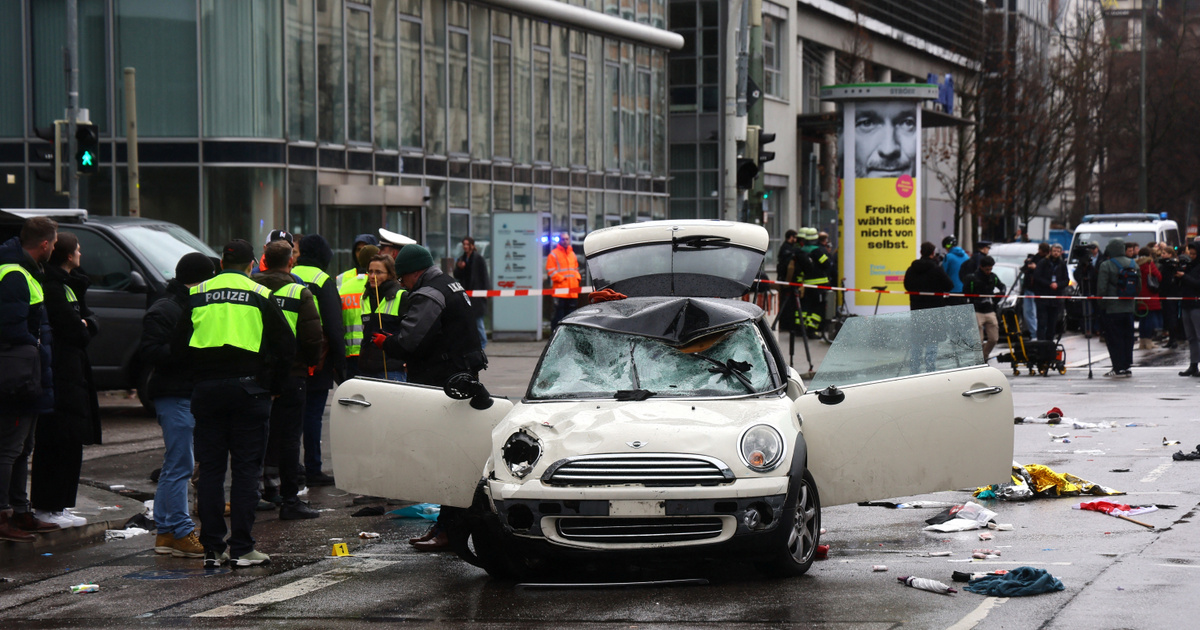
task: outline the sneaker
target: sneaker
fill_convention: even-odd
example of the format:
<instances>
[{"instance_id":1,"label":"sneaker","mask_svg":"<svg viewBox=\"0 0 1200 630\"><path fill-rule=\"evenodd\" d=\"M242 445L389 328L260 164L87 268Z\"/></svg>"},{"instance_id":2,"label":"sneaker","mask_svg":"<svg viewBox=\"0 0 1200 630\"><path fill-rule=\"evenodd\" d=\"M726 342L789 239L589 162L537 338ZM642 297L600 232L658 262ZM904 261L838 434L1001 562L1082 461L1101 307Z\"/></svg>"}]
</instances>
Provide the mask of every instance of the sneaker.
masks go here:
<instances>
[{"instance_id":1,"label":"sneaker","mask_svg":"<svg viewBox=\"0 0 1200 630\"><path fill-rule=\"evenodd\" d=\"M1111 378L1119 376L1118 371L1116 370L1111 370L1102 375L1104 376L1102 377Z\"/></svg>"},{"instance_id":2,"label":"sneaker","mask_svg":"<svg viewBox=\"0 0 1200 630\"><path fill-rule=\"evenodd\" d=\"M320 515L318 511L301 501L297 500L283 503L280 507L279 512L279 520L294 520L318 518Z\"/></svg>"},{"instance_id":3,"label":"sneaker","mask_svg":"<svg viewBox=\"0 0 1200 630\"><path fill-rule=\"evenodd\" d=\"M270 560L269 555L256 550L252 550L238 557L233 557L227 558L231 565L238 567L260 566L261 565L269 564Z\"/></svg>"},{"instance_id":4,"label":"sneaker","mask_svg":"<svg viewBox=\"0 0 1200 630\"><path fill-rule=\"evenodd\" d=\"M220 566L229 562L230 558L227 550L218 555L218 554L210 550L204 552L204 568L209 569L219 568Z\"/></svg>"},{"instance_id":5,"label":"sneaker","mask_svg":"<svg viewBox=\"0 0 1200 630\"><path fill-rule=\"evenodd\" d=\"M306 475L306 482L309 487L326 486L331 486L335 485L335 480L333 476L318 471L318 473Z\"/></svg>"},{"instance_id":6,"label":"sneaker","mask_svg":"<svg viewBox=\"0 0 1200 630\"><path fill-rule=\"evenodd\" d=\"M1132 377L1132 372L1128 369L1122 370L1117 372L1115 376L1119 378L1128 378Z\"/></svg>"},{"instance_id":7,"label":"sneaker","mask_svg":"<svg viewBox=\"0 0 1200 630\"><path fill-rule=\"evenodd\" d=\"M75 526L74 520L68 517L64 517L61 512L53 512L42 510L34 510L33 516L36 520L57 525L62 529L66 529Z\"/></svg>"},{"instance_id":8,"label":"sneaker","mask_svg":"<svg viewBox=\"0 0 1200 630\"><path fill-rule=\"evenodd\" d=\"M74 526L78 527L83 526L87 524L87 519L83 517L71 513L67 508L62 511L63 516L72 520Z\"/></svg>"},{"instance_id":9,"label":"sneaker","mask_svg":"<svg viewBox=\"0 0 1200 630\"><path fill-rule=\"evenodd\" d=\"M273 510L277 507L275 503L269 500L260 499L255 508L256 511L269 511Z\"/></svg>"},{"instance_id":10,"label":"sneaker","mask_svg":"<svg viewBox=\"0 0 1200 630\"><path fill-rule=\"evenodd\" d=\"M176 538L172 535L172 547L171 554L173 557L186 558L200 558L205 556L204 549L198 538L196 531L194 530L186 536L182 538Z\"/></svg>"}]
</instances>

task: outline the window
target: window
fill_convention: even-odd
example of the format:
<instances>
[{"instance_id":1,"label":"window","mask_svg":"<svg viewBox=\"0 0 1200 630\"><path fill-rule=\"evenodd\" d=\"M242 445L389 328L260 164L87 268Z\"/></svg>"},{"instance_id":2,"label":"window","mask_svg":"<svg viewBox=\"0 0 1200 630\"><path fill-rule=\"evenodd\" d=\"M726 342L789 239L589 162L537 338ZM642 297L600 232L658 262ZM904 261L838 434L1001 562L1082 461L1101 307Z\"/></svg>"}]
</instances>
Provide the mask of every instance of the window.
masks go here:
<instances>
[{"instance_id":1,"label":"window","mask_svg":"<svg viewBox=\"0 0 1200 630\"><path fill-rule=\"evenodd\" d=\"M471 14L471 113L471 155L476 159L490 159L491 153L492 93L490 83L490 44L489 13L487 9L473 4L470 8Z\"/></svg>"},{"instance_id":2,"label":"window","mask_svg":"<svg viewBox=\"0 0 1200 630\"><path fill-rule=\"evenodd\" d=\"M318 3L317 10L318 124L318 137L322 142L341 144L345 143L345 87L343 37L343 13L341 0L327 0Z\"/></svg>"},{"instance_id":3,"label":"window","mask_svg":"<svg viewBox=\"0 0 1200 630\"><path fill-rule=\"evenodd\" d=\"M783 77L783 55L786 49L784 35L785 22L781 19L772 15L763 15L763 73L764 83L763 90L765 94L778 98L786 98L785 87Z\"/></svg>"},{"instance_id":4,"label":"window","mask_svg":"<svg viewBox=\"0 0 1200 630\"><path fill-rule=\"evenodd\" d=\"M492 152L496 157L507 158L512 156L512 138L511 101L513 88L512 71L512 44L498 37L493 37L493 63L492 67L493 93L493 125L494 135ZM510 16L496 12L507 20Z\"/></svg>"},{"instance_id":5,"label":"window","mask_svg":"<svg viewBox=\"0 0 1200 630\"><path fill-rule=\"evenodd\" d=\"M424 109L424 147L427 154L446 155L446 78L445 74L446 22L446 3L439 1L427 1L425 15L429 16L428 23L424 24L425 44Z\"/></svg>"},{"instance_id":6,"label":"window","mask_svg":"<svg viewBox=\"0 0 1200 630\"><path fill-rule=\"evenodd\" d=\"M287 60L286 76L288 105L288 135L291 140L306 140L311 141L316 139L316 101L315 28L314 4L310 2L289 3L285 5L285 56Z\"/></svg>"},{"instance_id":7,"label":"window","mask_svg":"<svg viewBox=\"0 0 1200 630\"><path fill-rule=\"evenodd\" d=\"M381 149L398 149L397 132L398 113L397 104L397 42L396 38L397 20L395 19L394 0L376 0L375 13L373 62L375 91L374 98L375 115L374 126L374 144Z\"/></svg>"},{"instance_id":8,"label":"window","mask_svg":"<svg viewBox=\"0 0 1200 630\"><path fill-rule=\"evenodd\" d=\"M0 63L0 85L11 87L0 92L0 137L20 137L24 136L22 127L24 118L22 89L10 89L22 85L23 68L21 63ZM22 32L23 28L21 3L9 2L0 4L0 58L15 60L22 59ZM3 194L12 194L6 189ZM23 195L20 206L24 206Z\"/></svg>"},{"instance_id":9,"label":"window","mask_svg":"<svg viewBox=\"0 0 1200 630\"><path fill-rule=\"evenodd\" d=\"M531 132L532 122L532 109L530 39L530 22L528 18L514 16L513 21L514 80L512 93L513 97L513 157L515 162L529 164L532 158Z\"/></svg>"},{"instance_id":10,"label":"window","mask_svg":"<svg viewBox=\"0 0 1200 630\"><path fill-rule=\"evenodd\" d=\"M823 53L819 51L816 45L805 41L803 56L802 79L803 90L802 99L802 113L808 114L821 112L820 89L822 82L822 71L823 67L822 60Z\"/></svg>"},{"instance_id":11,"label":"window","mask_svg":"<svg viewBox=\"0 0 1200 630\"><path fill-rule=\"evenodd\" d=\"M86 274L91 282L91 290L122 290L130 284L132 266L128 258L103 236L91 231L66 227L65 229L72 232L79 238L81 256L81 271Z\"/></svg>"},{"instance_id":12,"label":"window","mask_svg":"<svg viewBox=\"0 0 1200 630\"><path fill-rule=\"evenodd\" d=\"M204 237L205 242L224 244L235 238L241 238L253 243L263 243L270 230L285 223L283 169L269 168L254 168L206 167L204 174L204 191L206 226Z\"/></svg>"},{"instance_id":13,"label":"window","mask_svg":"<svg viewBox=\"0 0 1200 630\"><path fill-rule=\"evenodd\" d=\"M137 68L138 135L144 137L198 136L196 43L196 14L194 5L187 3L163 3L157 0L121 0L115 5L114 36L116 48L113 89L117 129L115 135L124 136L126 127L123 83L125 66Z\"/></svg>"},{"instance_id":14,"label":"window","mask_svg":"<svg viewBox=\"0 0 1200 630\"><path fill-rule=\"evenodd\" d=\"M346 30L346 57L348 126L347 131L348 141L367 144L372 143L371 55L370 51L371 41L371 12L350 7L347 11Z\"/></svg>"},{"instance_id":15,"label":"window","mask_svg":"<svg viewBox=\"0 0 1200 630\"><path fill-rule=\"evenodd\" d=\"M399 25L400 45L400 69L399 90L400 140L402 146L417 148L422 147L422 100L421 95L422 75L421 71L422 27L420 22L402 18Z\"/></svg>"}]
</instances>

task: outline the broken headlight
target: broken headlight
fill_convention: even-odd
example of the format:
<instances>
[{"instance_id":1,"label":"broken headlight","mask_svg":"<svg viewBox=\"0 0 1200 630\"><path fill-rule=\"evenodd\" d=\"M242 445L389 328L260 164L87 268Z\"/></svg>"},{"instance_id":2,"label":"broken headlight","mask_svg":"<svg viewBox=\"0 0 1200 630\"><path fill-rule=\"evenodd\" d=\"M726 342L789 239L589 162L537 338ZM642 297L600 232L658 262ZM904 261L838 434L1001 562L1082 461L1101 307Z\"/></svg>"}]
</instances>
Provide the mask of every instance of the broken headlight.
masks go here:
<instances>
[{"instance_id":1,"label":"broken headlight","mask_svg":"<svg viewBox=\"0 0 1200 630\"><path fill-rule=\"evenodd\" d=\"M517 478L523 478L530 473L542 454L541 444L536 438L525 431L521 430L511 435L505 443L502 449L501 454L504 462L509 471Z\"/></svg>"},{"instance_id":2,"label":"broken headlight","mask_svg":"<svg viewBox=\"0 0 1200 630\"><path fill-rule=\"evenodd\" d=\"M741 437L739 450L743 463L752 470L758 472L767 472L777 467L783 459L784 451L784 443L778 431L772 426L761 424L750 428Z\"/></svg>"}]
</instances>

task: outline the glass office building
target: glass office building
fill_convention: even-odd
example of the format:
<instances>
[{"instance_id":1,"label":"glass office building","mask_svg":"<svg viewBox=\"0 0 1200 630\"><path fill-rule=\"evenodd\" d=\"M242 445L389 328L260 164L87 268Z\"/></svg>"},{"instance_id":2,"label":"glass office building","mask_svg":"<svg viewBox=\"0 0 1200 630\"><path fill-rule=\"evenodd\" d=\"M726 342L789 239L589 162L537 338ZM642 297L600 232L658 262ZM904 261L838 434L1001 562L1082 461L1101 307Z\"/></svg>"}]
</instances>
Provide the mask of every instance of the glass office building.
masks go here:
<instances>
[{"instance_id":1,"label":"glass office building","mask_svg":"<svg viewBox=\"0 0 1200 630\"><path fill-rule=\"evenodd\" d=\"M440 257L453 256L463 235L489 239L493 211L539 212L544 230L569 231L579 237L597 227L667 216L666 50L659 34L665 27L666 0L498 0L470 3L453 0L78 0L80 102L101 130L101 172L80 179L80 205L94 214L127 214L128 202L124 68L135 67L141 215L176 222L215 246L238 236L259 245L271 229L283 227L297 233L321 232L339 252L349 249L353 235L385 227L415 237ZM62 50L66 39L65 0L0 0L0 175L0 207L65 207L42 160L35 129L63 118L67 99Z\"/></svg>"}]
</instances>

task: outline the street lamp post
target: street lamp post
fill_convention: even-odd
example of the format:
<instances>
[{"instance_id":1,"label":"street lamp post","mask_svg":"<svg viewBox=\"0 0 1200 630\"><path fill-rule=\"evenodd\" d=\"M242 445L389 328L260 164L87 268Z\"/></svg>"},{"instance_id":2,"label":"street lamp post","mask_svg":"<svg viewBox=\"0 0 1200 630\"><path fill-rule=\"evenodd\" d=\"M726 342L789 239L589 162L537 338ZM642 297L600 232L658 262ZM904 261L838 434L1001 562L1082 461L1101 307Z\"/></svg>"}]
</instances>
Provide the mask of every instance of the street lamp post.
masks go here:
<instances>
[{"instance_id":1,"label":"street lamp post","mask_svg":"<svg viewBox=\"0 0 1200 630\"><path fill-rule=\"evenodd\" d=\"M1141 212L1148 212L1147 153L1146 139L1147 131L1146 127L1147 45L1148 40L1146 0L1141 1L1141 29L1139 99L1139 145L1138 202Z\"/></svg>"}]
</instances>

